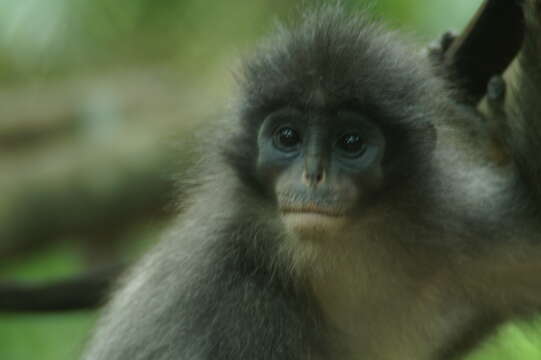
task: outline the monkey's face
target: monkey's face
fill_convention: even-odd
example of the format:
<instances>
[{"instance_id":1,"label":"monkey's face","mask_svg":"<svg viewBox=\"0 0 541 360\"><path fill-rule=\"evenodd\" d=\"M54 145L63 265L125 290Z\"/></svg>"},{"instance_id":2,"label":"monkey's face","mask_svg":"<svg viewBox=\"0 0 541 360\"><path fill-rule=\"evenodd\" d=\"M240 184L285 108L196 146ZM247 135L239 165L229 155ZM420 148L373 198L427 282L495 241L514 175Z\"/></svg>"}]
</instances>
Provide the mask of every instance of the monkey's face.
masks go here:
<instances>
[{"instance_id":1,"label":"monkey's face","mask_svg":"<svg viewBox=\"0 0 541 360\"><path fill-rule=\"evenodd\" d=\"M258 148L257 173L264 183L269 184L270 190L275 196L277 206L287 227L297 232L327 230L334 227L341 227L358 215L382 185L382 162L385 149L385 139L380 128L362 115L352 110L316 111L308 112L289 107L273 112L265 118L258 132Z\"/></svg>"}]
</instances>

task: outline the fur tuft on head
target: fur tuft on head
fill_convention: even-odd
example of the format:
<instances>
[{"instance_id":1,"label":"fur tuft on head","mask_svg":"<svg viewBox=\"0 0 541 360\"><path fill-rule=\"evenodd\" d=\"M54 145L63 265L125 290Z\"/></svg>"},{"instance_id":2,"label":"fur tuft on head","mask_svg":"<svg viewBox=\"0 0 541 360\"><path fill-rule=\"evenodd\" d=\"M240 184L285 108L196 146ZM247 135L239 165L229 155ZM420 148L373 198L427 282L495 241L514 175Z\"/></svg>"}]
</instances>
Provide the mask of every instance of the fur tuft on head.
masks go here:
<instances>
[{"instance_id":1,"label":"fur tuft on head","mask_svg":"<svg viewBox=\"0 0 541 360\"><path fill-rule=\"evenodd\" d=\"M427 59L414 51L407 40L375 23L366 13L349 14L342 5L324 5L304 13L298 24L287 26L281 24L275 34L268 39L244 65L240 78L240 99L237 116L240 122L230 148L225 151L226 158L241 178L253 187L259 186L255 176L256 142L258 129L265 117L278 109L290 107L309 113L313 110L335 111L347 109L359 113L380 125L389 141L386 158L392 160L394 154L412 155L411 164L426 164L435 143L435 133L432 123L437 114L442 113L438 97L447 100L449 95L441 81L434 76ZM406 167L403 160L389 167L394 175L389 177L397 180L414 176L416 171L410 164Z\"/></svg>"}]
</instances>

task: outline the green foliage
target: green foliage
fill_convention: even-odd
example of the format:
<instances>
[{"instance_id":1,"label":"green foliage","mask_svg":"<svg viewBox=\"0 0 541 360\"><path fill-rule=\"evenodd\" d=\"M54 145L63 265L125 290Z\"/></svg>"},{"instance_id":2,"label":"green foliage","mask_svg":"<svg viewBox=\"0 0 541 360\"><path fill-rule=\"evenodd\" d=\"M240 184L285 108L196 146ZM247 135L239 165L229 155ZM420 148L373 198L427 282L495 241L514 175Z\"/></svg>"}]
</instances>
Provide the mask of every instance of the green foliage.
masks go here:
<instances>
[{"instance_id":1,"label":"green foliage","mask_svg":"<svg viewBox=\"0 0 541 360\"><path fill-rule=\"evenodd\" d=\"M451 2L441 1L409 0L403 0L399 1L391 0L374 0L376 14L383 14L393 22L404 28L414 30L421 37L428 40L433 39L446 30L460 31L475 12L481 3L481 0L455 0Z\"/></svg>"},{"instance_id":2,"label":"green foliage","mask_svg":"<svg viewBox=\"0 0 541 360\"><path fill-rule=\"evenodd\" d=\"M83 312L79 313L36 315L0 315L0 360L70 360L78 358L84 342L87 337L95 319L95 314Z\"/></svg>"},{"instance_id":3,"label":"green foliage","mask_svg":"<svg viewBox=\"0 0 541 360\"><path fill-rule=\"evenodd\" d=\"M83 0L29 0L25 1L9 0L0 0L0 81L24 80L31 76L70 73L92 68L130 63L162 62L166 59L180 59L183 66L216 60L251 43L267 30L275 18L294 13L305 2L281 0L266 2L242 0L217 1L207 0L122 0L118 1L106 0L87 1ZM451 2L420 0L393 1L389 0L348 0L353 6L368 7L406 29L415 30L425 38L433 39L446 28L460 29L482 0L458 0Z\"/></svg>"},{"instance_id":4,"label":"green foliage","mask_svg":"<svg viewBox=\"0 0 541 360\"><path fill-rule=\"evenodd\" d=\"M468 360L534 360L541 359L541 321L538 320L536 323L522 324L523 323L505 325L494 338L488 341L477 351L468 358Z\"/></svg>"},{"instance_id":5,"label":"green foliage","mask_svg":"<svg viewBox=\"0 0 541 360\"><path fill-rule=\"evenodd\" d=\"M96 315L92 312L75 312L77 313L27 314L0 314L0 360L68 360L77 359L83 345L95 320ZM36 254L25 260L3 265L0 269L4 278L15 279L23 281L40 281L67 276L81 270L81 262L75 247L71 246L58 246L46 252Z\"/></svg>"},{"instance_id":6,"label":"green foliage","mask_svg":"<svg viewBox=\"0 0 541 360\"><path fill-rule=\"evenodd\" d=\"M82 270L81 258L77 248L71 244L73 246L64 245L53 247L44 252L38 252L24 259L11 262L0 267L1 275L0 279L7 278L14 280L27 281L43 281L63 277L78 272Z\"/></svg>"}]
</instances>

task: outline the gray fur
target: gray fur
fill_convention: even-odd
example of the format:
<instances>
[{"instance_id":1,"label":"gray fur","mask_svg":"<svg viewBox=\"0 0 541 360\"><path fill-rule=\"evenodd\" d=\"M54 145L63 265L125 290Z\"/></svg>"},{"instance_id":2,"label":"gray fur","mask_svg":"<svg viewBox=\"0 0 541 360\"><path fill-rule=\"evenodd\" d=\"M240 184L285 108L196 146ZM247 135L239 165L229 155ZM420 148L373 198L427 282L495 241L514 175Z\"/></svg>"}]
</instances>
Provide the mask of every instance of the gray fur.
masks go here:
<instances>
[{"instance_id":1,"label":"gray fur","mask_svg":"<svg viewBox=\"0 0 541 360\"><path fill-rule=\"evenodd\" d=\"M529 17L529 36L520 59L521 78L511 93L509 132L497 134L513 156L502 163L490 157L496 135L484 127L479 114L456 103L447 83L433 73L428 60L400 37L361 17L352 17L335 5L308 12L300 26L281 30L244 66L237 120L216 132L227 145L208 155L196 177L191 202L168 237L128 273L99 323L84 360L439 360L455 358L477 343L467 339L479 339L505 318L531 311L541 304L541 282L531 272L541 270L537 207L541 200L541 160L535 155L541 144L541 88L539 12ZM284 232L272 198L255 174L255 135L265 109L278 106L331 107L350 99L363 109L376 109L374 119L390 129L396 148L389 163L388 184L369 213L360 218L353 230L328 241L301 243ZM529 0L527 12L540 5L538 1Z\"/></svg>"}]
</instances>

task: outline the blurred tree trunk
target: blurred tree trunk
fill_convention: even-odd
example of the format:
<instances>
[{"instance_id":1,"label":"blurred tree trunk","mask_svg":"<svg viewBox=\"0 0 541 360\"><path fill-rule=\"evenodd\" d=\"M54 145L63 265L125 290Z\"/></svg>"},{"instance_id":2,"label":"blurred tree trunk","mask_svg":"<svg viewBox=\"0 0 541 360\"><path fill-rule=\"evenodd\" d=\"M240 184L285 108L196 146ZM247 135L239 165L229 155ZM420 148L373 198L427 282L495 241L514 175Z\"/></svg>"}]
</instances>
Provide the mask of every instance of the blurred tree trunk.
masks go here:
<instances>
[{"instance_id":1,"label":"blurred tree trunk","mask_svg":"<svg viewBox=\"0 0 541 360\"><path fill-rule=\"evenodd\" d=\"M0 260L29 249L45 246L52 241L69 236L81 236L89 240L89 257L105 263L115 256L111 252L117 239L132 226L165 216L174 211L175 175L190 164L194 129L206 104L195 89L185 90L186 82L177 75L158 68L152 68L66 81L55 84L44 84L0 90L0 209Z\"/></svg>"}]
</instances>

